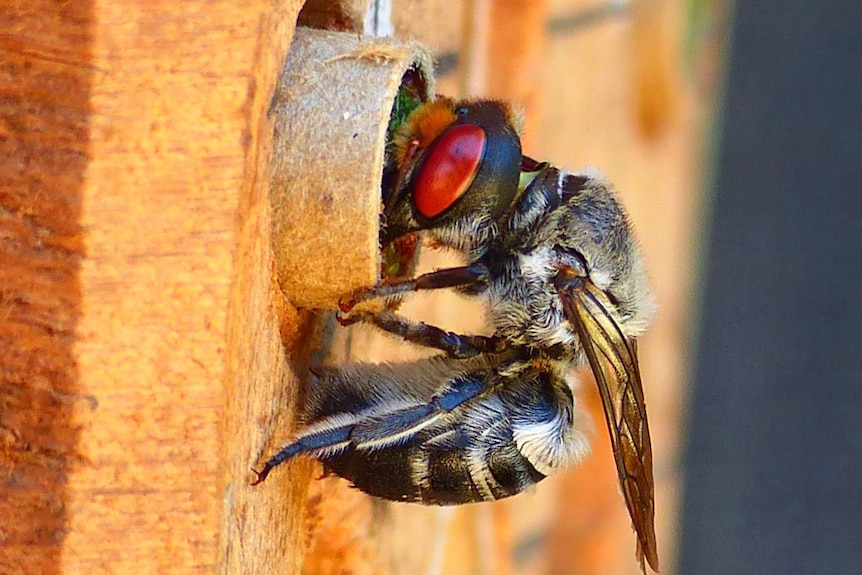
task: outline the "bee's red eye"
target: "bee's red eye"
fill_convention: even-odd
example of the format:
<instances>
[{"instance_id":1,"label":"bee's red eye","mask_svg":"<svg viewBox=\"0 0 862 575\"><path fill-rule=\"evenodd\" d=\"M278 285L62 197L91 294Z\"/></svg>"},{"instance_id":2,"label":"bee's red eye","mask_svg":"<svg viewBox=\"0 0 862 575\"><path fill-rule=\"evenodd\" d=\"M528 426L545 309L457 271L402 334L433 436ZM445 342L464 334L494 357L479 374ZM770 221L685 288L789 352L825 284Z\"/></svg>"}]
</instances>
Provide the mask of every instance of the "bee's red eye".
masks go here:
<instances>
[{"instance_id":1,"label":"bee's red eye","mask_svg":"<svg viewBox=\"0 0 862 575\"><path fill-rule=\"evenodd\" d=\"M483 156L487 139L485 132L479 125L462 124L451 127L438 137L429 148L422 163L413 179L413 197L416 208L421 216L428 218L434 218L448 209L468 190L474 179Z\"/></svg>"}]
</instances>

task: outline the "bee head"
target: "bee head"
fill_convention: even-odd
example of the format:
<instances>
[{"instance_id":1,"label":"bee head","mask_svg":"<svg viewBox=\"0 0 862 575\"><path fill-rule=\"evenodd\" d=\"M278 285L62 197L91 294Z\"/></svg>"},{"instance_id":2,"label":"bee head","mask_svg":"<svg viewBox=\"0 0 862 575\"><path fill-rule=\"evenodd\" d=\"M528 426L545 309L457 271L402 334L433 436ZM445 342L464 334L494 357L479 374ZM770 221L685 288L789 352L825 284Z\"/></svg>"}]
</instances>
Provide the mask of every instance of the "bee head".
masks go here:
<instances>
[{"instance_id":1,"label":"bee head","mask_svg":"<svg viewBox=\"0 0 862 575\"><path fill-rule=\"evenodd\" d=\"M517 193L521 161L521 150L519 132L520 120L511 106L502 102L488 100L462 101L441 100L416 109L396 136L398 170L404 177L389 196L383 241L384 245L402 234L414 231L439 229L464 220L481 220L492 221L500 219L510 207Z\"/></svg>"}]
</instances>

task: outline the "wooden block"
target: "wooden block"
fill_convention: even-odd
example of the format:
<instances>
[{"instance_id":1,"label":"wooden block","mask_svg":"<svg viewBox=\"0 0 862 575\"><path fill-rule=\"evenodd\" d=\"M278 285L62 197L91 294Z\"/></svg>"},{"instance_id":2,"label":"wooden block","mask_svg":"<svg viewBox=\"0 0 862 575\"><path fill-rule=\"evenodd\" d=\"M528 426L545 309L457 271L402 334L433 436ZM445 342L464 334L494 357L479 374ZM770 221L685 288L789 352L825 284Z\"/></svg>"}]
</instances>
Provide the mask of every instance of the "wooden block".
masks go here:
<instances>
[{"instance_id":1,"label":"wooden block","mask_svg":"<svg viewBox=\"0 0 862 575\"><path fill-rule=\"evenodd\" d=\"M249 466L256 463L274 426L290 424L297 384L288 359L303 354L297 343L285 353L279 332L301 343L306 317L280 302L272 281L268 179L271 126L265 117L300 6L300 1L184 2L130 0L102 3L59 3L36 0L6 8L0 16L0 147L0 456L0 573L159 573L218 572L298 573L302 547L299 525L311 464L293 466L288 490L251 491Z\"/></svg>"}]
</instances>

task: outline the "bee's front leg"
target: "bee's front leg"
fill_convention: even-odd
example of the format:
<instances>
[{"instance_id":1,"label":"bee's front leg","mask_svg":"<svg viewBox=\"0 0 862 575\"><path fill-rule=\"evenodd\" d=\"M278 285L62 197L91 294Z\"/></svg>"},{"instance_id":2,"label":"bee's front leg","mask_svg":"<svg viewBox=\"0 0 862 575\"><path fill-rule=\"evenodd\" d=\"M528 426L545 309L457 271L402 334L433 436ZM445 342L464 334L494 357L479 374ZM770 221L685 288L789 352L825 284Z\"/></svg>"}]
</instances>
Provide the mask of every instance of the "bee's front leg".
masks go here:
<instances>
[{"instance_id":1,"label":"bee's front leg","mask_svg":"<svg viewBox=\"0 0 862 575\"><path fill-rule=\"evenodd\" d=\"M461 359L472 357L485 353L500 353L506 349L506 342L501 338L496 336L462 335L446 331L438 327L419 322L414 322L385 309L374 313L361 311L353 312L349 314L339 313L338 320L343 325L349 325L359 322L371 323L383 330L398 336L411 343L442 350L450 357Z\"/></svg>"}]
</instances>

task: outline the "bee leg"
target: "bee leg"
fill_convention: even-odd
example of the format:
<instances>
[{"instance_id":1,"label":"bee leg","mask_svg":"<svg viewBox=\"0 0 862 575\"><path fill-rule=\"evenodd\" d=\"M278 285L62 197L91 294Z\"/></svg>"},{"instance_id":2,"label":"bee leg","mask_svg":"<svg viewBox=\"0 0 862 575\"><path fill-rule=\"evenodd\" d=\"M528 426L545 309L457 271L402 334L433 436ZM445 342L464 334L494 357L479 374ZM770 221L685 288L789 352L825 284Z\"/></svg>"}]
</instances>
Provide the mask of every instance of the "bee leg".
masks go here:
<instances>
[{"instance_id":1,"label":"bee leg","mask_svg":"<svg viewBox=\"0 0 862 575\"><path fill-rule=\"evenodd\" d=\"M358 450L380 449L391 445L407 443L418 433L433 423L442 415L449 412L481 395L487 388L484 382L478 378L466 376L451 380L444 388L433 396L428 403L398 409L382 414L376 414L357 423L351 437L351 443Z\"/></svg>"},{"instance_id":2,"label":"bee leg","mask_svg":"<svg viewBox=\"0 0 862 575\"><path fill-rule=\"evenodd\" d=\"M253 470L257 477L251 485L256 485L263 482L274 468L290 458L303 453L312 453L324 450L338 450L348 445L354 425L350 424L318 431L299 437L296 441L284 446L280 451L266 461L261 471Z\"/></svg>"},{"instance_id":3,"label":"bee leg","mask_svg":"<svg viewBox=\"0 0 862 575\"><path fill-rule=\"evenodd\" d=\"M340 453L349 447L359 450L379 449L387 446L410 441L416 434L436 420L441 415L454 409L478 396L487 388L479 378L461 377L451 381L427 403L421 403L388 411L381 411L379 407L348 418L342 412L314 423L313 431L302 434L293 442L285 446L265 463L261 471L253 470L257 476L252 485L256 485L264 481L273 469L290 458L302 454L311 454L324 460ZM346 419L352 422L345 424Z\"/></svg>"},{"instance_id":4,"label":"bee leg","mask_svg":"<svg viewBox=\"0 0 862 575\"><path fill-rule=\"evenodd\" d=\"M411 343L442 350L450 357L460 359L468 358L485 353L500 353L506 349L506 341L497 336L461 335L444 330L438 327L420 322L413 322L388 310L383 310L375 313L361 312L355 312L347 316L339 316L339 321L344 325L349 325L360 321L374 324L381 329L398 336Z\"/></svg>"},{"instance_id":5,"label":"bee leg","mask_svg":"<svg viewBox=\"0 0 862 575\"><path fill-rule=\"evenodd\" d=\"M485 265L478 263L470 264L472 265L443 269L421 275L415 278L390 284L383 284L358 290L348 299L340 301L340 308L342 312L348 313L359 303L369 300L401 295L414 291L461 287L469 287L486 281L489 273Z\"/></svg>"}]
</instances>

